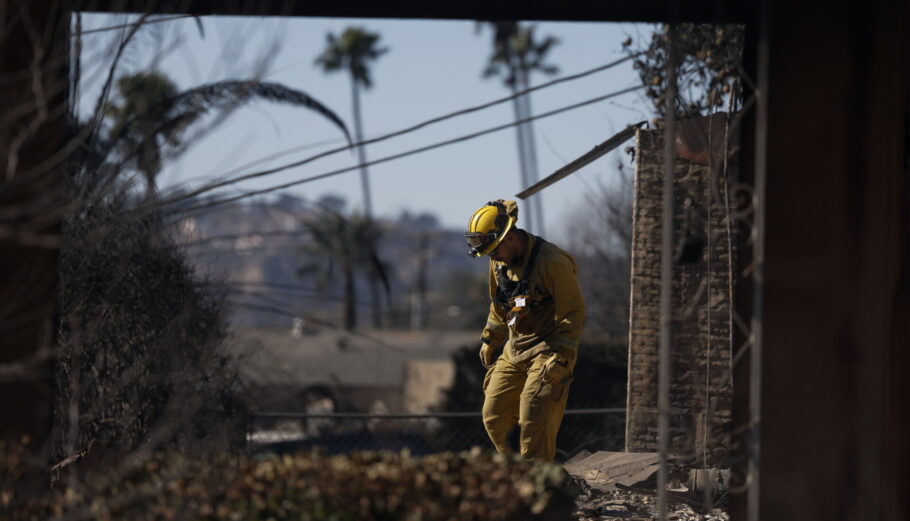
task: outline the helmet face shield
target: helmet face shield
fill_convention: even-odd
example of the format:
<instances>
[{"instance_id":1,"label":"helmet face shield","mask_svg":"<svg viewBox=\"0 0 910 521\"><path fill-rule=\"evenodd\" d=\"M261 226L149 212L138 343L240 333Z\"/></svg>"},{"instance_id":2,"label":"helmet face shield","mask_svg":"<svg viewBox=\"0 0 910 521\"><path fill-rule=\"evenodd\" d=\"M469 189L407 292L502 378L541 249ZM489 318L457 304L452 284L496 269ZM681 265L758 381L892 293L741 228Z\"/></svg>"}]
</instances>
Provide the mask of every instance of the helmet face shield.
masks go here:
<instances>
[{"instance_id":1,"label":"helmet face shield","mask_svg":"<svg viewBox=\"0 0 910 521\"><path fill-rule=\"evenodd\" d=\"M485 233L469 232L464 235L470 249L468 253L473 256L480 256L485 254L484 252L494 243L496 242L497 236L496 232L490 233Z\"/></svg>"}]
</instances>

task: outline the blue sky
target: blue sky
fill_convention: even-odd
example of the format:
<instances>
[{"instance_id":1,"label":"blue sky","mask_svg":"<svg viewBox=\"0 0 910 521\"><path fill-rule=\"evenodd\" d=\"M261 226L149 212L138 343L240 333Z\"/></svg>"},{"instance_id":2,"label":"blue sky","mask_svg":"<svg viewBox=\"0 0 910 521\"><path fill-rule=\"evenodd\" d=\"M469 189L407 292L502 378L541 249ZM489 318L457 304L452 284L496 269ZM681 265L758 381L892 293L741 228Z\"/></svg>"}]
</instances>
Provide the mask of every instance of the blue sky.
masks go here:
<instances>
[{"instance_id":1,"label":"blue sky","mask_svg":"<svg viewBox=\"0 0 910 521\"><path fill-rule=\"evenodd\" d=\"M122 72L156 68L168 74L181 89L224 79L242 79L256 76L305 91L332 109L352 127L350 84L346 74L325 75L312 63L325 44L325 35L354 24L381 34L381 43L390 50L372 66L374 87L362 96L365 136L372 137L466 107L494 100L509 94L499 78L480 78L491 48L488 28L477 34L475 22L354 19L203 17L204 38L191 18L156 23L143 29L124 54ZM394 218L403 210L435 213L446 227L463 228L471 211L492 198L511 198L521 190L514 127L486 136L369 168L376 216ZM186 153L165 168L158 183L163 190L179 185L194 186L232 172L236 175L298 160L341 143L341 132L311 111L258 101L236 111L215 130L194 141ZM649 106L640 93L632 93L535 122L540 176L544 177L631 123L650 118ZM638 39L650 33L649 25L547 22L537 24L537 36L552 35L560 39L548 61L560 67L560 75L577 73L623 57L621 42L628 36ZM611 182L621 152L599 160L542 192L547 236L563 232L570 218L586 205L585 195L596 182ZM509 122L514 118L510 102L477 113L459 117L399 138L367 147L368 159L375 159ZM639 81L629 62L615 68L533 93L533 112L540 113L636 85ZM87 33L83 38L83 75L81 111L87 114L97 96L117 31ZM236 185L229 191L259 189L356 164L356 155L346 152L307 165ZM351 172L297 186L288 192L312 200L328 193L343 195L355 208L363 207L359 173ZM132 20L124 16L88 14L82 16L83 32ZM539 75L531 80L535 85L550 79ZM261 158L280 153L281 157L263 162Z\"/></svg>"}]
</instances>

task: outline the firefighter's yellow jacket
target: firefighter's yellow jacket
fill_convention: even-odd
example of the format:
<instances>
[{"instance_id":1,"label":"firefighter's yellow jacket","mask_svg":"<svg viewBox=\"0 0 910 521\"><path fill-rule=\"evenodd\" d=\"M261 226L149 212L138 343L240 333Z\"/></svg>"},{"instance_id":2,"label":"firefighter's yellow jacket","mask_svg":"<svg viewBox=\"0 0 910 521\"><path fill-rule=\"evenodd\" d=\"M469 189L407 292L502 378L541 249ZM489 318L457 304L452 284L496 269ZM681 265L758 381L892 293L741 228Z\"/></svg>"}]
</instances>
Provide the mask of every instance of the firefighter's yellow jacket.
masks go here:
<instances>
[{"instance_id":1,"label":"firefighter's yellow jacket","mask_svg":"<svg viewBox=\"0 0 910 521\"><path fill-rule=\"evenodd\" d=\"M528 243L525 254L510 265L490 259L489 276L490 309L486 325L482 334L483 341L496 351L504 347L511 362L519 362L530 359L539 353L549 351L561 354L569 360L572 366L577 358L577 347L585 317L585 305L576 276L576 262L570 254L549 242L544 241L539 250L528 283L530 302L529 317L530 333L519 333L506 324L508 310L497 304L495 296L497 288L496 271L498 267L505 266L507 276L514 281L520 280L524 272L534 245L540 238L528 233Z\"/></svg>"}]
</instances>

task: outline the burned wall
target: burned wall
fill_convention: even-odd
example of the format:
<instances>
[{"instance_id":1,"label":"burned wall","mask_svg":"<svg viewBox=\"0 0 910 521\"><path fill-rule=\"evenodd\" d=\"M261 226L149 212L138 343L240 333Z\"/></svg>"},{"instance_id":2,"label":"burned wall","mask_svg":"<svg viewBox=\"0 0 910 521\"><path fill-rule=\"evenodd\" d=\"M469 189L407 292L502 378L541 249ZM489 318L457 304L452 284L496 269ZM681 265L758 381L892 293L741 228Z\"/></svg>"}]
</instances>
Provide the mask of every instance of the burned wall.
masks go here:
<instances>
[{"instance_id":1,"label":"burned wall","mask_svg":"<svg viewBox=\"0 0 910 521\"><path fill-rule=\"evenodd\" d=\"M729 216L736 206L727 190L728 180L736 177L736 147L725 148L726 116L719 114L712 117L678 122L677 130L673 207L674 224L673 245L671 364L671 454L708 467L726 466L732 403L731 360L731 304L733 287L731 261L735 259L736 228ZM626 451L657 451L658 358L660 338L660 322L663 156L663 130L639 130L636 136L636 162L634 186L630 322L626 439ZM725 152L729 160L726 170L724 163ZM736 143L734 134L729 141Z\"/></svg>"}]
</instances>

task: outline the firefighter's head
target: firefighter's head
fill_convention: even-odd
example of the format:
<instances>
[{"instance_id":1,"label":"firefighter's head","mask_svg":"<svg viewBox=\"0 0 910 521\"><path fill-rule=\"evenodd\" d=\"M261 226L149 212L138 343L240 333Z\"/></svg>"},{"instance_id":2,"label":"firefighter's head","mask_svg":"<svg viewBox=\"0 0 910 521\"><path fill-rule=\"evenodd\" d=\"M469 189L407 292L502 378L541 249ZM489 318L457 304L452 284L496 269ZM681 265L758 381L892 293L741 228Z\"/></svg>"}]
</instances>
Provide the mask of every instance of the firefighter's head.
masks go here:
<instances>
[{"instance_id":1,"label":"firefighter's head","mask_svg":"<svg viewBox=\"0 0 910 521\"><path fill-rule=\"evenodd\" d=\"M496 260L510 260L503 257L509 252L499 250L507 250L514 241L514 226L517 221L518 210L516 202L501 200L489 202L474 212L469 220L465 238L470 249L469 254L475 257L489 255Z\"/></svg>"}]
</instances>

